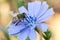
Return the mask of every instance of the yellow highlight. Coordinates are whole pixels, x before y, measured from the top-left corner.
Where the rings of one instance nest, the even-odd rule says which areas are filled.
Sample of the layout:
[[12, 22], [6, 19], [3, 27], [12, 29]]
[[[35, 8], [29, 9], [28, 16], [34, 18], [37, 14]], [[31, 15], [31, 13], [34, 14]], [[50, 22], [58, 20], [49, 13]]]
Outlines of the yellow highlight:
[[10, 39], [11, 40], [19, 40], [15, 37], [11, 36]]
[[8, 24], [12, 17], [8, 14], [10, 14], [10, 7], [8, 3], [2, 3], [0, 6], [0, 13], [1, 17], [0, 15], [1, 25], [4, 26], [8, 25]]
[[55, 14], [48, 22], [50, 31], [52, 32], [52, 36], [51, 40], [60, 40], [60, 13], [55, 13]]

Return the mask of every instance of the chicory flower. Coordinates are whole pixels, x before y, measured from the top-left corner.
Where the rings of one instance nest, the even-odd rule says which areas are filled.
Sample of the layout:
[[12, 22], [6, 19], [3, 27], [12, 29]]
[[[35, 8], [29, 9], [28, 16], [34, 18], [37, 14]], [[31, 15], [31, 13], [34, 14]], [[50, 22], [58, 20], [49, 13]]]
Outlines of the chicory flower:
[[36, 27], [41, 30], [41, 31], [46, 32], [48, 28], [48, 25], [45, 23], [44, 22], [48, 20], [51, 16], [53, 16], [54, 13], [53, 8], [49, 8], [47, 3], [45, 1], [42, 3], [38, 1], [34, 1], [36, 2], [29, 2], [28, 5], [28, 10], [23, 6], [19, 8], [19, 12], [22, 13], [24, 13], [28, 16], [22, 20], [22, 21], [18, 23], [18, 25], [15, 24], [17, 23], [10, 25], [11, 27], [9, 29], [9, 34], [12, 35], [17, 35], [18, 33], [18, 40], [26, 40], [27, 36], [28, 38], [29, 36], [30, 40], [37, 40], [37, 38], [36, 31], [34, 30]]

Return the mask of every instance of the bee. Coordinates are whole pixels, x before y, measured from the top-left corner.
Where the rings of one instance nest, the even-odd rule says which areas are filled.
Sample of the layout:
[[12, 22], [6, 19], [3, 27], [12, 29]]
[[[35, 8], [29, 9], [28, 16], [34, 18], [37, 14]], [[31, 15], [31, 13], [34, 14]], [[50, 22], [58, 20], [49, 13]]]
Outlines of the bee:
[[21, 19], [22, 21], [25, 17], [26, 19], [26, 14], [24, 13], [20, 14], [18, 14], [13, 18], [12, 23], [15, 24], [16, 22], [16, 26], [20, 21], [21, 23]]

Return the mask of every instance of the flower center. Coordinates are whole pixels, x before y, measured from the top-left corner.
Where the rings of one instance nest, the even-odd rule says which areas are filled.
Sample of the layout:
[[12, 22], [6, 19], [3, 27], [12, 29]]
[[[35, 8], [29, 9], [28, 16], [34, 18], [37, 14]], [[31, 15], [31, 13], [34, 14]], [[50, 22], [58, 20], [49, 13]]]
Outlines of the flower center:
[[26, 18], [26, 19], [28, 23], [27, 27], [28, 26], [32, 28], [33, 26], [35, 29], [36, 19], [37, 18], [34, 18], [30, 16]]

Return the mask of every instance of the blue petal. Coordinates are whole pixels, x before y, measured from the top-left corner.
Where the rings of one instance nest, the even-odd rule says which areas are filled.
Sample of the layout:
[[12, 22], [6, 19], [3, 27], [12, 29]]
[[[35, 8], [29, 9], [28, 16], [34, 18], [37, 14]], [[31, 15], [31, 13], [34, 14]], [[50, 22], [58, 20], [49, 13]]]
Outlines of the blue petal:
[[28, 24], [28, 21], [25, 19], [20, 22], [24, 22], [22, 23], [26, 25]]
[[40, 18], [44, 13], [45, 15], [46, 10], [47, 12], [48, 6], [48, 5], [46, 1], [45, 0], [42, 4], [38, 14], [37, 15], [37, 19]]
[[37, 40], [36, 30], [35, 32], [35, 30], [31, 30], [29, 36], [30, 40]]
[[21, 13], [25, 13], [28, 14], [28, 12], [24, 6], [23, 6], [19, 8], [19, 12]]
[[9, 25], [11, 26], [8, 30], [9, 34], [12, 35], [18, 34], [20, 31], [21, 30], [25, 28], [25, 25], [21, 25], [23, 24], [19, 25]]
[[39, 29], [44, 32], [46, 32], [48, 28], [48, 25], [44, 23], [40, 24], [37, 25], [38, 29]]
[[36, 1], [34, 2], [30, 3], [32, 2], [28, 3], [28, 11], [30, 16], [35, 17], [36, 17], [36, 15], [39, 11], [41, 4], [41, 2]]
[[18, 34], [18, 40], [26, 40], [29, 34], [30, 30], [31, 29], [27, 29], [22, 32]]
[[53, 8], [50, 8], [44, 15], [41, 15], [43, 16], [38, 19], [38, 23], [39, 21], [42, 22], [46, 21], [52, 16], [53, 16], [54, 13]]

